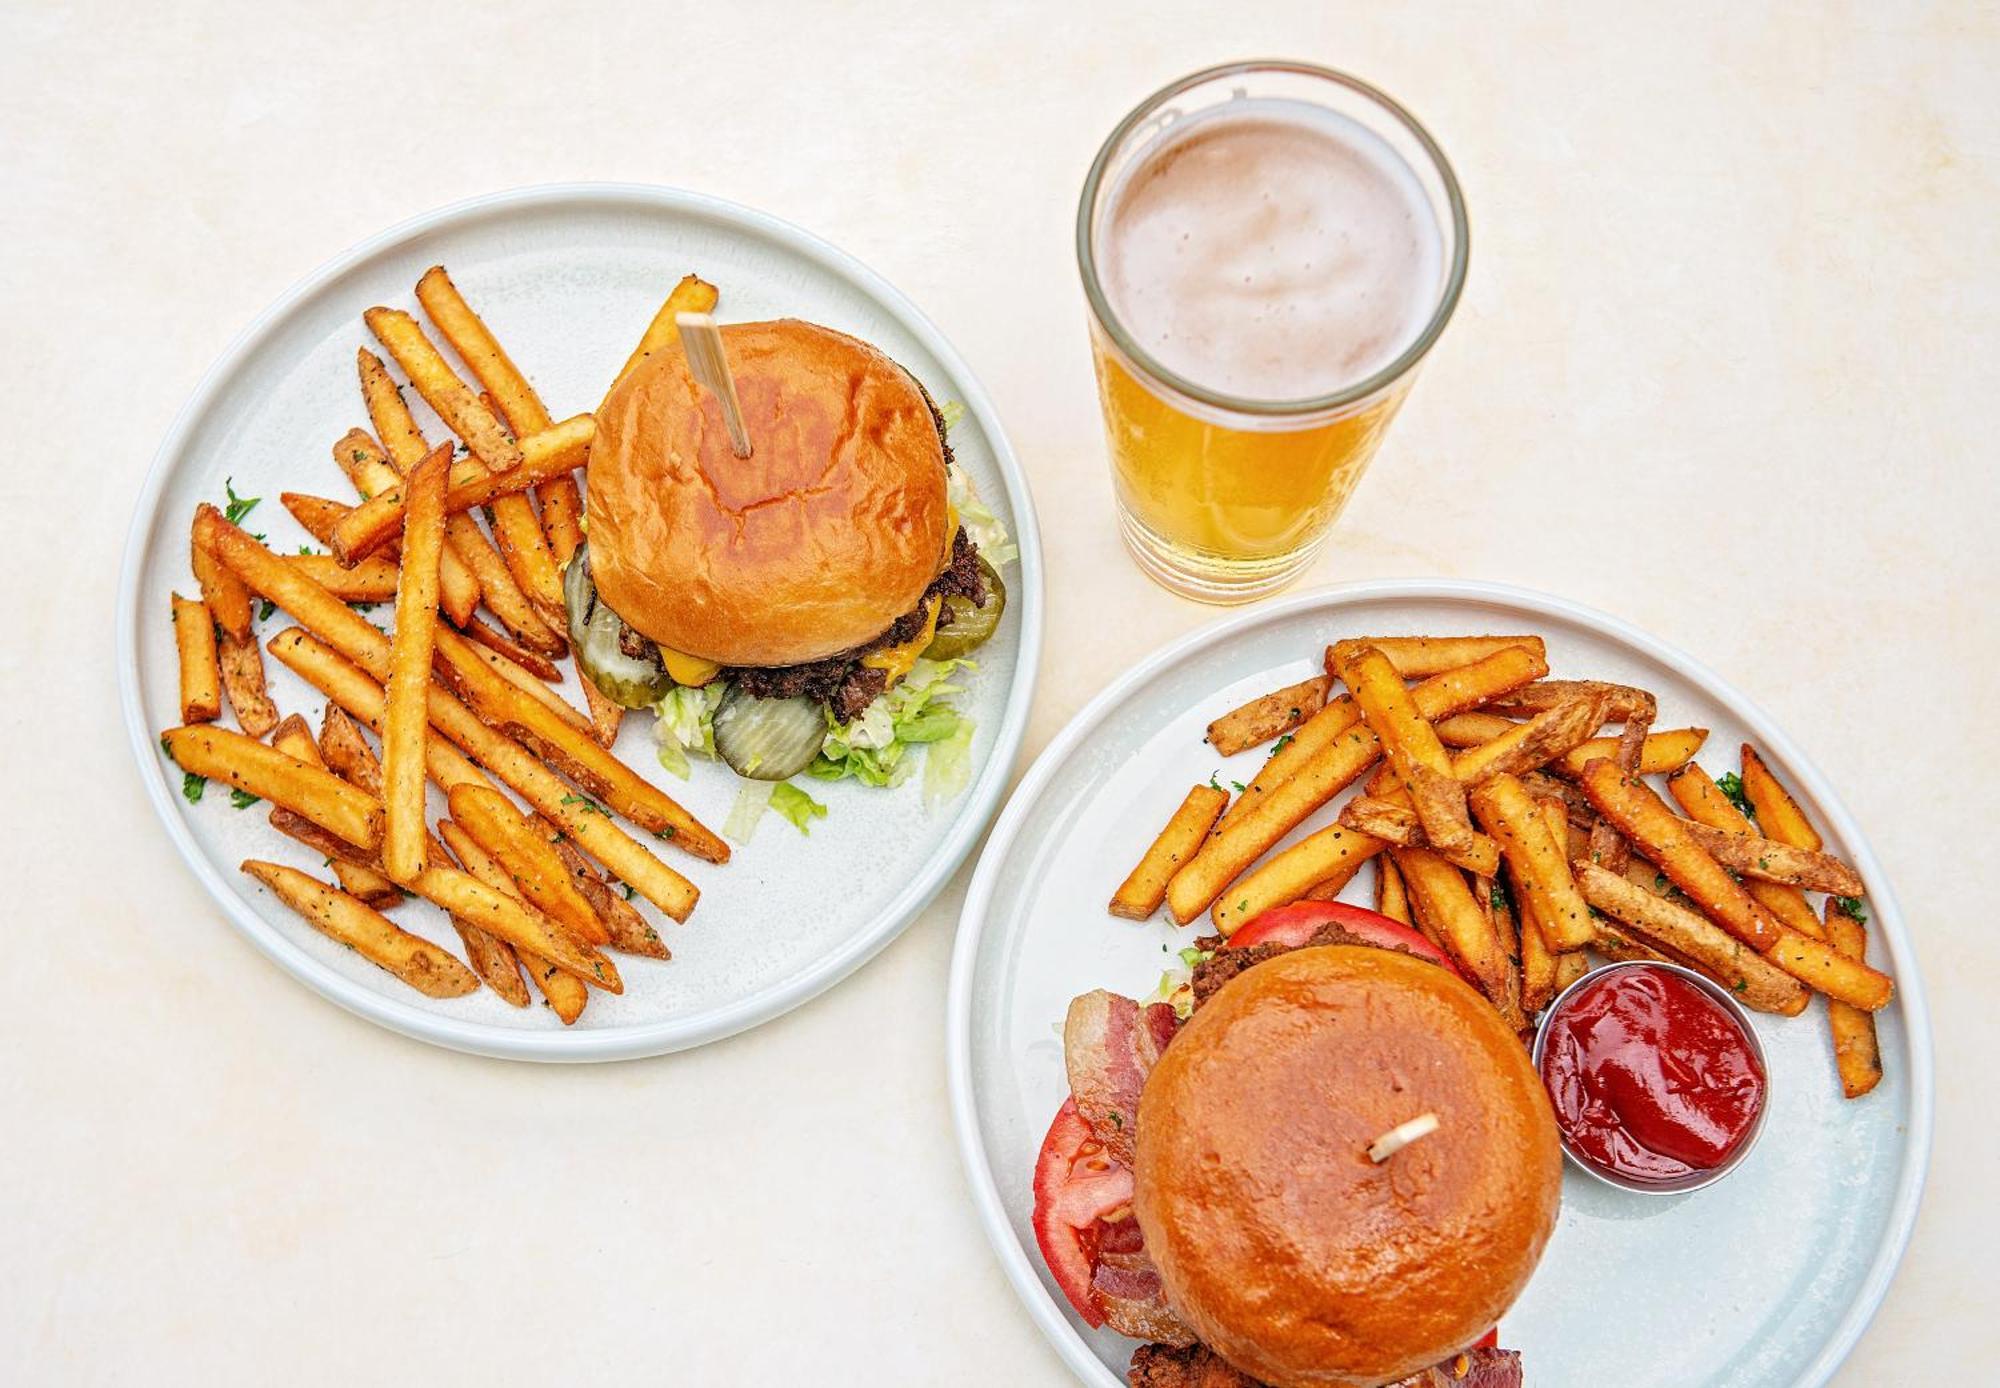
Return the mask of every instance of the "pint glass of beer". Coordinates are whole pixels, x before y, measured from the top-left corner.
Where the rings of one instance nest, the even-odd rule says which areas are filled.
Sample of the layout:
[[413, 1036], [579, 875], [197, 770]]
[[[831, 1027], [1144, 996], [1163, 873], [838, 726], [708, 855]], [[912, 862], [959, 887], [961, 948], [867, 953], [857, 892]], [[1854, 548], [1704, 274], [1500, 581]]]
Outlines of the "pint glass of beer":
[[1345, 74], [1300, 63], [1260, 60], [1213, 68], [1177, 81], [1146, 100], [1114, 129], [1091, 167], [1079, 206], [1077, 245], [1122, 532], [1140, 566], [1172, 591], [1221, 604], [1254, 600], [1290, 583], [1314, 558], [1384, 436], [1422, 360], [1452, 315], [1466, 274], [1468, 229], [1461, 192], [1442, 151], [1414, 118], [1386, 95]]

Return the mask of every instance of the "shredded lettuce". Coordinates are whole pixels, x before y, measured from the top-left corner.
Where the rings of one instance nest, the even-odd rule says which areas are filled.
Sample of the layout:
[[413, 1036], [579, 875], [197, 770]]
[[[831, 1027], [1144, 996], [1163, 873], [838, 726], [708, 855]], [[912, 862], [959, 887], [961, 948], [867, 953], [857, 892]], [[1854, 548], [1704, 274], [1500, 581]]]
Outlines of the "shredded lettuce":
[[803, 834], [810, 834], [810, 821], [815, 818], [824, 818], [827, 814], [826, 806], [815, 800], [806, 792], [787, 781], [773, 786], [769, 799], [770, 807], [792, 823]]
[[1192, 1014], [1194, 999], [1191, 982], [1193, 968], [1212, 957], [1212, 952], [1189, 946], [1177, 952], [1181, 967], [1164, 970], [1153, 993], [1141, 1000], [1142, 1004], [1165, 1003], [1172, 1005], [1183, 1022]]
[[1012, 542], [1004, 523], [981, 499], [964, 467], [954, 464], [948, 470], [948, 497], [971, 539], [981, 554], [996, 570], [1018, 558], [1018, 549]]
[[770, 805], [773, 783], [742, 778], [737, 797], [721, 826], [721, 833], [733, 842], [740, 844], [748, 843], [765, 811]]
[[963, 689], [949, 678], [958, 670], [976, 671], [975, 662], [962, 659], [939, 661], [918, 659], [908, 675], [846, 724], [834, 723], [829, 715], [829, 732], [807, 774], [829, 782], [852, 778], [875, 787], [902, 785], [917, 768], [909, 750], [927, 745], [926, 800], [933, 803], [957, 794], [967, 780], [972, 722], [944, 700]]
[[953, 399], [944, 401], [939, 407], [939, 413], [943, 420], [947, 432], [955, 428], [962, 420], [966, 412], [963, 403]]
[[690, 768], [687, 752], [692, 751], [706, 759], [715, 759], [713, 715], [725, 692], [723, 682], [716, 680], [700, 688], [676, 686], [655, 706], [657, 717], [654, 728], [658, 759], [663, 768], [683, 779], [688, 779]]

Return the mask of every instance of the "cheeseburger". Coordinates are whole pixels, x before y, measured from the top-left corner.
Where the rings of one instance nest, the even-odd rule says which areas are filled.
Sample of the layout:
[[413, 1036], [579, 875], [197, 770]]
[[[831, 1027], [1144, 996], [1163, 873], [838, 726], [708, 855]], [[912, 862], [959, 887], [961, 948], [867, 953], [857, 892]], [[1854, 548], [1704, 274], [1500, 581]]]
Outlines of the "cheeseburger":
[[753, 451], [736, 457], [718, 399], [697, 381], [678, 345], [655, 353], [618, 382], [600, 408], [587, 473], [587, 543], [566, 577], [569, 624], [584, 670], [607, 697], [626, 707], [652, 706], [678, 689], [711, 688], [716, 750], [741, 773], [777, 781], [807, 768], [828, 728], [854, 721], [928, 655], [935, 660], [964, 654], [994, 630], [1004, 594], [952, 504], [952, 457], [942, 416], [923, 387], [898, 363], [865, 342], [816, 324], [789, 319], [724, 326], [722, 337]]
[[[1035, 1183], [1037, 1236], [1058, 1283], [1085, 1319], [1143, 1340], [1130, 1370], [1134, 1388], [1519, 1388], [1519, 1356], [1491, 1346], [1491, 1331], [1525, 1286], [1553, 1229], [1559, 1202], [1562, 1155], [1549, 1101], [1524, 1048], [1493, 1007], [1421, 936], [1360, 908], [1314, 902], [1248, 925], [1194, 968], [1191, 1016], [1099, 992], [1076, 1000], [1064, 1028], [1072, 1094], [1043, 1148]], [[1416, 1137], [1400, 1147], [1379, 1140], [1400, 1128]]]

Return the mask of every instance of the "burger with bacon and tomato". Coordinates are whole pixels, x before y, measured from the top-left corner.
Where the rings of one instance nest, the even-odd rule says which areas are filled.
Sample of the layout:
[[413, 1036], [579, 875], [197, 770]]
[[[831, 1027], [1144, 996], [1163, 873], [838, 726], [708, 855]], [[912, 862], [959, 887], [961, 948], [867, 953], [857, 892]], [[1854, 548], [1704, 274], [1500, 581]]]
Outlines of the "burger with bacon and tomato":
[[[1039, 1153], [1034, 1180], [1036, 1238], [1054, 1279], [1083, 1321], [1143, 1340], [1130, 1366], [1133, 1388], [1520, 1388], [1519, 1356], [1495, 1347], [1493, 1328], [1527, 1283], [1556, 1221], [1562, 1157], [1549, 1099], [1519, 1039], [1435, 945], [1387, 916], [1341, 903], [1305, 902], [1264, 913], [1227, 939], [1204, 938], [1186, 956], [1193, 972], [1170, 1000], [1145, 1003], [1100, 990], [1073, 1000], [1063, 1030], [1070, 1090]], [[1421, 1135], [1387, 1156], [1376, 1140], [1397, 1129]]]

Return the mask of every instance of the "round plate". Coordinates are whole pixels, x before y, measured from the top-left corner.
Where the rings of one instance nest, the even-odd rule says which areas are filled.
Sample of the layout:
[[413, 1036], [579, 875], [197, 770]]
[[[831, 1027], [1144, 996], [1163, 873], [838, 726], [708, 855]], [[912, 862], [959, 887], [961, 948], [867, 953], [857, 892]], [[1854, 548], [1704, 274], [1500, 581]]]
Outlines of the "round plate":
[[[1881, 866], [1824, 779], [1760, 710], [1699, 663], [1614, 618], [1547, 596], [1466, 581], [1356, 584], [1292, 597], [1208, 628], [1152, 657], [1093, 700], [1046, 749], [1015, 794], [985, 848], [964, 907], [951, 978], [948, 1020], [949, 1073], [960, 1147], [984, 1225], [1007, 1274], [1039, 1326], [1083, 1382], [1122, 1386], [1133, 1342], [1075, 1318], [1041, 1262], [1031, 1229], [1031, 1167], [1051, 1117], [1067, 1092], [1058, 1028], [1070, 997], [1098, 986], [1143, 997], [1195, 931], [1112, 919], [1102, 904], [1193, 782], [1247, 778], [1268, 748], [1221, 760], [1201, 741], [1206, 722], [1245, 699], [1316, 672], [1320, 650], [1336, 637], [1532, 631], [1546, 637], [1553, 675], [1600, 677], [1643, 685], [1660, 696], [1660, 727], [1707, 726], [1709, 766], [1734, 765], [1738, 743], [1751, 740], [1796, 792], [1835, 852], [1857, 867], [1872, 887], [1871, 954], [1895, 974], [1899, 999], [1877, 1017], [1886, 1078], [1864, 1101], [1842, 1099], [1821, 1008], [1797, 1018], [1755, 1018], [1770, 1064], [1772, 1105], [1762, 1143], [1726, 1182], [1683, 1199], [1642, 1198], [1567, 1172], [1561, 1221], [1530, 1287], [1502, 1323], [1502, 1343], [1521, 1351], [1531, 1384], [1810, 1385], [1823, 1384], [1857, 1340], [1883, 1295], [1912, 1229], [1928, 1158], [1934, 1090], [1929, 1025], [1914, 954]], [[1325, 809], [1293, 837], [1332, 821]], [[1368, 872], [1347, 895], [1366, 900]]]
[[[410, 1036], [470, 1052], [545, 1060], [599, 1060], [657, 1054], [717, 1039], [780, 1015], [852, 972], [899, 933], [945, 884], [993, 816], [1020, 746], [1039, 653], [1043, 599], [1038, 538], [1028, 488], [984, 390], [938, 330], [886, 282], [842, 252], [782, 221], [698, 194], [635, 185], [537, 187], [473, 200], [405, 223], [346, 253], [290, 290], [227, 350], [175, 422], [146, 479], [126, 548], [118, 618], [121, 695], [128, 732], [152, 801], [180, 853], [235, 926], [289, 973], [339, 1005]], [[352, 496], [329, 451], [343, 431], [366, 420], [355, 379], [354, 350], [370, 340], [360, 316], [372, 304], [413, 307], [416, 279], [441, 262], [560, 417], [594, 407], [669, 289], [690, 270], [718, 285], [723, 322], [799, 315], [872, 341], [909, 368], [938, 399], [966, 407], [950, 438], [957, 458], [1019, 542], [1006, 617], [957, 704], [977, 720], [973, 783], [955, 801], [927, 810], [919, 778], [894, 791], [806, 782], [830, 810], [806, 838], [772, 814], [724, 868], [665, 853], [702, 888], [702, 900], [687, 925], [661, 924], [673, 962], [629, 961], [622, 997], [594, 991], [582, 1020], [566, 1030], [546, 1008], [512, 1009], [488, 989], [451, 1001], [429, 1001], [294, 919], [237, 869], [245, 857], [269, 857], [318, 869], [321, 863], [269, 828], [263, 808], [237, 812], [218, 790], [191, 806], [155, 739], [176, 721], [176, 666], [167, 614], [170, 590], [189, 592], [188, 523], [199, 500], [222, 501], [229, 478], [240, 496], [264, 498], [243, 523], [285, 553], [308, 539], [278, 502], [281, 490]], [[689, 783], [658, 770], [646, 715], [628, 719], [617, 751], [716, 827], [736, 798], [738, 782], [724, 767], [697, 762]], [[266, 661], [278, 708], [317, 720], [324, 699], [274, 662]], [[397, 911], [398, 923], [458, 947], [439, 912], [418, 904]], [[413, 392], [406, 392], [433, 439], [444, 435]]]

